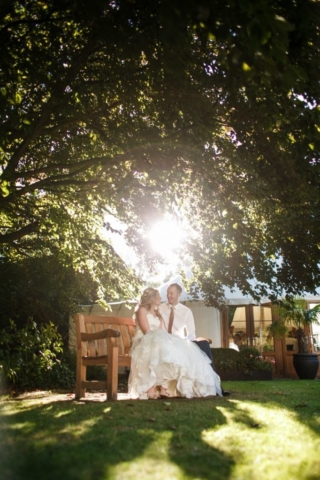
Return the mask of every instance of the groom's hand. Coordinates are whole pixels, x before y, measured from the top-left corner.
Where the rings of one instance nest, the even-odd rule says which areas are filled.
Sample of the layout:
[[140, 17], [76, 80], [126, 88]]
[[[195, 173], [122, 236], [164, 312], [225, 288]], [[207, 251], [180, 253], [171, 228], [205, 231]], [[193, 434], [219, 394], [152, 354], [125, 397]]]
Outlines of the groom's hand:
[[212, 340], [208, 338], [204, 337], [198, 337], [194, 340], [197, 341], [206, 341], [210, 344], [212, 344]]

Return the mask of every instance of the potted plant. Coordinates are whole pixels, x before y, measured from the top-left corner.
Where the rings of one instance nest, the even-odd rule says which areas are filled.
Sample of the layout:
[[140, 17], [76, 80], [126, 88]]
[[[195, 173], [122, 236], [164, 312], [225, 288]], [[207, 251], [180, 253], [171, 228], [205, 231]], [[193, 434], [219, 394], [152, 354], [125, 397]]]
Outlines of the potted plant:
[[307, 301], [302, 298], [296, 298], [291, 301], [287, 300], [282, 301], [280, 305], [275, 307], [277, 309], [278, 319], [267, 328], [268, 334], [280, 339], [284, 336], [288, 334], [290, 330], [295, 329], [295, 337], [297, 340], [298, 352], [293, 354], [293, 364], [297, 374], [300, 379], [315, 379], [319, 366], [318, 354], [311, 352], [308, 335], [305, 332], [305, 327], [309, 326], [313, 323], [320, 324], [319, 318], [320, 308], [320, 304], [309, 310]]

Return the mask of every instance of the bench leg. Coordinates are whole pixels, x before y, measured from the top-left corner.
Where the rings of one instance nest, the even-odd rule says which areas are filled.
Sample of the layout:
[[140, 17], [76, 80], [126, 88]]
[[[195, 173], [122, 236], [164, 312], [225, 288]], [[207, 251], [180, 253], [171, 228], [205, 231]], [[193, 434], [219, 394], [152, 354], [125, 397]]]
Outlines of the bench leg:
[[86, 366], [82, 366], [81, 358], [79, 363], [79, 360], [77, 363], [76, 382], [75, 400], [79, 400], [83, 397], [85, 396], [85, 390], [82, 386], [82, 381], [86, 381]]
[[117, 400], [118, 382], [118, 346], [113, 345], [111, 349], [108, 350], [108, 358], [107, 379], [107, 400]]

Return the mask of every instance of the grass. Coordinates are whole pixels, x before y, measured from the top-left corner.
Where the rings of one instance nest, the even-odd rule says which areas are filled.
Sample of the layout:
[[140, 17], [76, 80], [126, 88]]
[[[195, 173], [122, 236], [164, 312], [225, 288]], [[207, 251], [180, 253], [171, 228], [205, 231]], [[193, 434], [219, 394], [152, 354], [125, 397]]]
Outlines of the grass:
[[147, 480], [243, 479], [275, 480], [316, 480], [320, 479], [320, 381], [283, 380], [264, 382], [224, 382], [224, 388], [232, 390], [233, 396], [222, 398], [162, 401], [138, 401], [124, 400], [116, 402], [83, 401], [78, 403], [65, 394], [49, 395], [34, 394], [18, 400], [4, 396], [0, 402], [0, 475], [2, 480]]

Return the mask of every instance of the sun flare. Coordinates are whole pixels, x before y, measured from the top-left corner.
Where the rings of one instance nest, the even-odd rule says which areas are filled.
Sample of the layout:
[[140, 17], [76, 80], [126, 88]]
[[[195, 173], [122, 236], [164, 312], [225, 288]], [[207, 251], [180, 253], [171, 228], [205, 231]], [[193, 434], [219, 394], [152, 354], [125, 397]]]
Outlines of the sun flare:
[[150, 242], [152, 249], [163, 257], [166, 258], [170, 257], [174, 255], [176, 251], [182, 247], [184, 243], [186, 238], [186, 234], [184, 230], [175, 220], [166, 219], [165, 220], [157, 222], [150, 230], [147, 236]]

